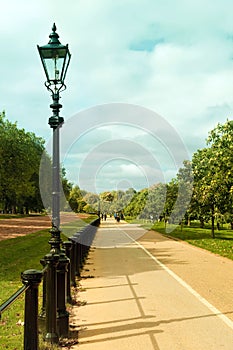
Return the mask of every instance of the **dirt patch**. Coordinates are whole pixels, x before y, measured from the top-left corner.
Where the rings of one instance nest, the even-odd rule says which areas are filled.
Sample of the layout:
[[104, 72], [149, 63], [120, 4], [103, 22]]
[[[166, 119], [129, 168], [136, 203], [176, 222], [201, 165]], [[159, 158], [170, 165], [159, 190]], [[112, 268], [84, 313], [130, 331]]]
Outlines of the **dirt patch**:
[[[31, 216], [23, 218], [11, 219], [0, 219], [0, 241], [3, 240], [17, 237], [26, 235], [40, 230], [47, 229], [51, 228], [51, 220], [49, 216], [45, 216], [35, 215], [36, 216]], [[74, 213], [65, 213], [61, 215], [61, 224], [67, 223], [78, 219], [82, 219], [88, 216], [87, 214], [81, 214], [81, 216]]]

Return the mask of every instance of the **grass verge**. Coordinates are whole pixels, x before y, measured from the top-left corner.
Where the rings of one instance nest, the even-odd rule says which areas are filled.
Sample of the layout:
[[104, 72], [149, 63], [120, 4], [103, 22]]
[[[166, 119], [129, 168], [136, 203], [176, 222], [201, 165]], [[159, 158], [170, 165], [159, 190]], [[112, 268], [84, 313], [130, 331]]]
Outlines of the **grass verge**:
[[[48, 243], [50, 236], [48, 230], [42, 230], [28, 235], [6, 240], [0, 242], [0, 305], [5, 301], [22, 286], [21, 277], [21, 272], [31, 268], [41, 270], [40, 259], [44, 257], [45, 254], [49, 252], [50, 247]], [[2, 313], [0, 321], [0, 349], [19, 350], [23, 349], [23, 336], [24, 306], [24, 293], [10, 308]], [[63, 229], [67, 229], [67, 233], [71, 227], [77, 229], [77, 224], [68, 223], [67, 225], [64, 225]], [[93, 216], [83, 220], [82, 225], [93, 220]], [[51, 349], [44, 345], [40, 345], [40, 349]], [[66, 241], [67, 235], [62, 235], [62, 239]], [[81, 228], [81, 223], [78, 227]], [[53, 349], [58, 348], [53, 346]]]
[[216, 236], [214, 240], [211, 235], [211, 228], [206, 228], [192, 227], [184, 226], [181, 230], [181, 227], [169, 224], [167, 225], [167, 229], [170, 229], [168, 234], [165, 228], [164, 223], [156, 223], [150, 228], [156, 231], [169, 236], [173, 238], [182, 240], [187, 242], [193, 245], [207, 250], [211, 252], [230, 259], [233, 260], [233, 231], [223, 227], [220, 231], [216, 230], [215, 233]]
[[[41, 270], [40, 260], [49, 250], [48, 240], [49, 238], [48, 230], [44, 230], [21, 237], [5, 240], [0, 242], [0, 291], [0, 304], [6, 300], [23, 285], [20, 278], [21, 272], [32, 268]], [[0, 342], [1, 348], [19, 350], [23, 347], [23, 341], [24, 301], [24, 293], [9, 309], [3, 312], [0, 322]]]

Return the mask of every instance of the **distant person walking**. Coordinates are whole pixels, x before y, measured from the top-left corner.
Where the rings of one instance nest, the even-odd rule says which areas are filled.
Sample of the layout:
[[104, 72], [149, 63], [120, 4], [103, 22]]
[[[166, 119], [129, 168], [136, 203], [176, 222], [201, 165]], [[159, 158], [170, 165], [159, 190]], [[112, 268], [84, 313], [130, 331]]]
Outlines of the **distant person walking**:
[[121, 221], [120, 220], [120, 217], [118, 213], [114, 213], [114, 217], [117, 222]]

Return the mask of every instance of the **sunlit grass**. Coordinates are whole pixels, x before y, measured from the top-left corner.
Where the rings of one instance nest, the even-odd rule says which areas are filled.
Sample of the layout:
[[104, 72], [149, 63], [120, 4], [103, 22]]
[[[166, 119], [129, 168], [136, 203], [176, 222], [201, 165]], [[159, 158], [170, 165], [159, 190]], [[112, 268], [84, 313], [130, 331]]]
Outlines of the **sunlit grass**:
[[[42, 268], [40, 261], [50, 250], [50, 246], [48, 243], [50, 236], [49, 230], [45, 229], [28, 235], [6, 240], [0, 241], [0, 305], [4, 302], [22, 286], [21, 278], [20, 277], [22, 272], [29, 269], [34, 269], [41, 270]], [[3, 312], [0, 321], [0, 349], [21, 350], [23, 347], [23, 332], [24, 310], [24, 293], [9, 309]], [[89, 222], [93, 220], [93, 216], [85, 219], [79, 221], [83, 224], [78, 226], [80, 227], [85, 226], [86, 222]], [[63, 226], [68, 229], [73, 227], [71, 222]], [[67, 236], [62, 234], [61, 236], [63, 240], [67, 240]], [[41, 349], [50, 349], [44, 345]]]
[[[0, 242], [0, 304], [6, 300], [23, 285], [20, 278], [21, 272], [32, 268], [41, 270], [40, 260], [49, 250], [48, 240], [49, 236], [48, 230], [44, 230], [28, 235], [6, 240]], [[22, 349], [23, 340], [24, 302], [24, 294], [7, 310], [3, 312], [0, 323], [0, 344], [2, 349]]]
[[166, 228], [171, 232], [167, 233], [164, 223], [158, 222], [160, 223], [155, 223], [152, 227], [152, 229], [161, 233], [172, 237], [178, 239], [185, 241], [191, 244], [228, 258], [233, 260], [233, 231], [229, 229], [224, 227], [220, 230], [215, 229], [215, 239], [212, 238], [211, 231], [211, 227], [203, 228], [183, 226], [183, 227], [172, 225], [167, 224]]

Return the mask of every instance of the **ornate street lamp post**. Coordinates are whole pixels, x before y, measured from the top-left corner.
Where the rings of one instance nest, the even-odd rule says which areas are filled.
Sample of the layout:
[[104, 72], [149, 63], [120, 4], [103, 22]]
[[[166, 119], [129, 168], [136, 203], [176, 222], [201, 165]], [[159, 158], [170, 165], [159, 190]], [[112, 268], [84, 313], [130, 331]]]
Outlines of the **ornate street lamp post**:
[[49, 37], [49, 43], [43, 46], [37, 46], [45, 73], [46, 77], [45, 85], [52, 94], [52, 98], [53, 102], [50, 106], [54, 114], [49, 119], [49, 124], [53, 131], [53, 144], [52, 167], [52, 220], [51, 237], [49, 241], [51, 248], [50, 253], [45, 256], [44, 260], [48, 267], [46, 286], [46, 331], [45, 340], [53, 342], [57, 342], [60, 335], [66, 335], [68, 331], [68, 313], [65, 306], [66, 300], [66, 273], [69, 260], [61, 249], [61, 245], [62, 241], [60, 235], [60, 180], [60, 150], [59, 131], [64, 121], [62, 117], [59, 116], [59, 112], [62, 106], [59, 102], [60, 92], [66, 89], [65, 79], [71, 56], [68, 45], [62, 45], [59, 40], [59, 36], [56, 32], [56, 25], [54, 24], [52, 28], [52, 32]]
[[60, 243], [60, 175], [59, 134], [59, 130], [65, 120], [59, 116], [59, 111], [62, 106], [59, 102], [59, 93], [66, 89], [65, 80], [66, 75], [71, 56], [67, 45], [62, 45], [59, 40], [59, 36], [56, 32], [56, 26], [54, 23], [50, 36], [50, 40], [48, 44], [43, 46], [38, 46], [39, 52], [47, 80], [45, 84], [48, 90], [52, 92], [53, 103], [49, 106], [52, 108], [53, 114], [49, 119], [49, 124], [52, 129], [53, 127], [53, 180], [52, 203], [52, 225], [55, 241], [58, 245], [53, 246], [54, 250], [59, 247]]

